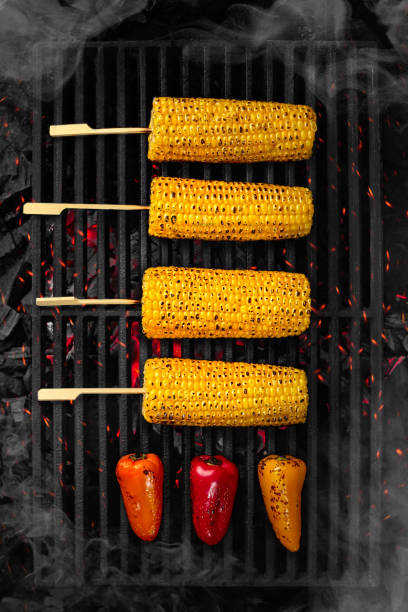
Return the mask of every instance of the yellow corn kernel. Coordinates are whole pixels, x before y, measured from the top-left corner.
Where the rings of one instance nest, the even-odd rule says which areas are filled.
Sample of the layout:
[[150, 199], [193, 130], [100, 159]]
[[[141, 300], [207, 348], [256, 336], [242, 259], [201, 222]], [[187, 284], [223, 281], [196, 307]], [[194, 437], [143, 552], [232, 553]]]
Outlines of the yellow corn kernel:
[[284, 337], [300, 334], [308, 328], [310, 319], [310, 287], [307, 278], [302, 274], [272, 271], [230, 270], [175, 267], [155, 267], [146, 270], [143, 280], [142, 321], [144, 334], [150, 338], [253, 338]]
[[150, 126], [148, 158], [153, 161], [180, 161], [249, 163], [263, 161], [288, 161], [307, 159], [311, 157], [316, 127], [316, 116], [314, 110], [307, 106], [270, 102], [205, 98], [185, 98], [155, 97], [153, 103]]
[[272, 240], [303, 237], [310, 232], [313, 216], [312, 192], [308, 188], [279, 186], [261, 183], [230, 182], [164, 177], [157, 177], [152, 180], [149, 219], [149, 235], [165, 238], [182, 238], [208, 240], [233, 240], [238, 241], [261, 240]]
[[199, 426], [281, 426], [306, 422], [308, 399], [307, 378], [304, 371], [290, 367], [227, 362], [169, 358], [154, 358], [146, 361], [144, 371], [144, 385], [145, 393], [142, 410], [144, 418], [152, 423]]

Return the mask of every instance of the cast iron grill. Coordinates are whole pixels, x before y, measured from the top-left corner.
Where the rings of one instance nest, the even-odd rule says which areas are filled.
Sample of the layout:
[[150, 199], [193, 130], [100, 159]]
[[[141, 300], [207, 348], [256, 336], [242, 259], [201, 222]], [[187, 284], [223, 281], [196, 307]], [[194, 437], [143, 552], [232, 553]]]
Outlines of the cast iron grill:
[[[152, 174], [232, 180], [260, 181], [312, 186], [316, 209], [311, 237], [295, 241], [242, 244], [160, 240], [147, 237], [148, 212], [91, 213], [78, 211], [51, 218], [33, 217], [33, 294], [87, 297], [140, 297], [142, 272], [151, 265], [171, 265], [294, 270], [307, 273], [311, 282], [314, 314], [310, 331], [299, 339], [150, 342], [140, 332], [140, 309], [119, 307], [40, 309], [33, 304], [33, 477], [36, 496], [54, 507], [56, 544], [62, 515], [71, 520], [74, 538], [64, 555], [72, 564], [73, 574], [67, 579], [137, 581], [147, 584], [272, 585], [377, 584], [380, 575], [381, 459], [381, 428], [374, 415], [381, 410], [382, 256], [379, 113], [375, 60], [362, 77], [355, 70], [358, 46], [334, 44], [269, 43], [260, 51], [207, 43], [89, 43], [74, 75], [51, 103], [41, 102], [42, 82], [35, 82], [33, 200], [40, 201], [147, 203]], [[80, 398], [74, 403], [39, 404], [35, 396], [40, 386], [129, 386], [141, 382], [136, 370], [150, 355], [179, 355], [190, 357], [275, 363], [308, 368], [311, 407], [306, 425], [285, 429], [216, 429], [152, 427], [140, 417], [141, 401], [122, 396]], [[311, 104], [318, 113], [318, 136], [314, 157], [309, 162], [245, 165], [161, 164], [159, 168], [148, 162], [146, 136], [51, 139], [48, 135], [49, 124], [86, 122], [94, 127], [147, 126], [153, 95], [202, 96], [276, 100]], [[192, 528], [188, 481], [190, 458], [202, 452], [221, 452], [238, 463], [241, 476], [232, 525], [224, 541], [211, 550], [198, 541]], [[303, 531], [301, 551], [294, 556], [279, 545], [267, 520], [257, 482], [256, 464], [266, 451], [293, 454], [307, 460], [308, 472], [303, 498]], [[119, 456], [134, 450], [157, 452], [165, 464], [164, 512], [159, 544], [143, 544], [130, 532], [113, 471]], [[33, 560], [39, 583], [50, 580], [39, 566], [45, 552], [37, 547]], [[59, 53], [55, 47], [39, 47], [37, 54]], [[344, 93], [336, 96], [336, 83], [341, 77]], [[59, 69], [62, 76], [65, 60], [61, 57]]]

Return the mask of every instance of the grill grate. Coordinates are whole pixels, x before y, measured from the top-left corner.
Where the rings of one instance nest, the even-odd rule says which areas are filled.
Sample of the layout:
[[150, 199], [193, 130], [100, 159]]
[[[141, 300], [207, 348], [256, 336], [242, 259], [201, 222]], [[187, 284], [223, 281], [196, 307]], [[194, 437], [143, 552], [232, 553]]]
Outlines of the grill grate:
[[[140, 310], [117, 307], [51, 310], [33, 308], [33, 478], [37, 496], [51, 486], [57, 543], [62, 512], [71, 519], [74, 531], [72, 550], [65, 551], [75, 567], [75, 579], [104, 581], [114, 571], [121, 582], [129, 577], [150, 584], [272, 585], [377, 584], [381, 570], [377, 526], [381, 512], [381, 461], [375, 458], [381, 447], [381, 428], [373, 416], [381, 406], [382, 269], [379, 114], [375, 64], [369, 67], [360, 91], [355, 87], [357, 47], [327, 43], [305, 46], [299, 43], [270, 43], [257, 55], [249, 49], [203, 44], [136, 43], [106, 44], [88, 44], [76, 72], [51, 103], [41, 102], [42, 82], [35, 82], [33, 199], [39, 201], [148, 203], [149, 182], [153, 174], [232, 180], [262, 181], [294, 185], [312, 185], [317, 210], [311, 236], [297, 241], [251, 244], [158, 240], [147, 235], [148, 212], [107, 214], [76, 211], [74, 224], [69, 212], [55, 218], [33, 217], [33, 296], [74, 294], [81, 297], [140, 297], [142, 272], [151, 265], [165, 264], [208, 267], [277, 269], [303, 271], [310, 277], [315, 310], [309, 333], [299, 339], [258, 341], [192, 341], [152, 343], [139, 333]], [[182, 356], [299, 365], [308, 368], [311, 401], [307, 424], [282, 430], [173, 428], [148, 425], [140, 416], [140, 401], [126, 397], [82, 397], [74, 403], [38, 404], [35, 393], [42, 386], [131, 386], [131, 361], [139, 350], [140, 371], [152, 352], [168, 357], [181, 351]], [[281, 100], [312, 105], [319, 114], [318, 139], [315, 156], [310, 162], [246, 165], [162, 164], [159, 169], [146, 160], [147, 140], [142, 135], [51, 140], [47, 134], [49, 123], [87, 122], [96, 127], [147, 125], [153, 95], [202, 96]], [[199, 543], [192, 528], [188, 484], [189, 464], [193, 455], [218, 451], [239, 463], [240, 483], [232, 525], [224, 541], [212, 550]], [[303, 496], [303, 535], [301, 551], [295, 555], [286, 552], [277, 542], [266, 518], [257, 482], [256, 463], [264, 455], [263, 440], [266, 452], [292, 453], [305, 459], [309, 469]], [[141, 544], [129, 529], [113, 471], [120, 455], [133, 450], [158, 452], [165, 464], [164, 512], [160, 544]], [[36, 548], [34, 560], [39, 582], [48, 580], [40, 568], [40, 550]], [[334, 95], [338, 78], [347, 78], [344, 94]], [[37, 57], [58, 52], [58, 47], [38, 47]], [[58, 69], [61, 77], [65, 68], [62, 55]]]

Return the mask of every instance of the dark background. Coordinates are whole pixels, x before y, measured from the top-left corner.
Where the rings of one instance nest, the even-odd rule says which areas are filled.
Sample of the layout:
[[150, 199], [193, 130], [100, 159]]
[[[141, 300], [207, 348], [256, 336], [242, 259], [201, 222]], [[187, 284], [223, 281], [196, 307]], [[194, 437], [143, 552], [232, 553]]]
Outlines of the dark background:
[[[405, 583], [408, 568], [407, 529], [408, 505], [404, 486], [406, 478], [408, 370], [407, 365], [408, 339], [405, 315], [408, 296], [408, 179], [407, 175], [408, 115], [407, 59], [408, 55], [408, 2], [382, 0], [320, 3], [308, 0], [288, 3], [293, 9], [288, 22], [267, 22], [274, 8], [284, 17], [285, 2], [259, 2], [191, 1], [112, 2], [112, 11], [103, 11], [104, 2], [45, 1], [40, 9], [34, 2], [16, 0], [13, 11], [8, 11], [10, 2], [0, 2], [0, 50], [4, 59], [0, 74], [0, 301], [0, 434], [2, 438], [0, 459], [0, 610], [273, 610], [405, 610], [407, 606]], [[30, 47], [38, 40], [70, 37], [82, 44], [87, 40], [132, 40], [166, 38], [194, 38], [219, 37], [229, 40], [239, 39], [256, 46], [259, 34], [259, 21], [263, 22], [262, 36], [299, 39], [375, 41], [381, 50], [383, 110], [382, 139], [384, 212], [385, 312], [384, 372], [386, 418], [399, 424], [386, 439], [386, 472], [396, 475], [394, 482], [385, 482], [384, 556], [387, 560], [384, 584], [365, 591], [318, 589], [213, 590], [186, 589], [182, 591], [130, 589], [122, 591], [107, 587], [80, 592], [36, 592], [30, 578], [30, 538], [14, 520], [14, 508], [19, 499], [12, 497], [13, 485], [28, 477], [31, 473], [29, 438], [16, 456], [14, 437], [30, 431], [29, 415], [30, 369], [30, 305], [31, 301], [29, 219], [22, 216], [22, 203], [31, 199], [31, 89], [28, 75]], [[77, 19], [64, 29], [62, 21], [74, 11]], [[10, 463], [10, 448], [14, 454]]]

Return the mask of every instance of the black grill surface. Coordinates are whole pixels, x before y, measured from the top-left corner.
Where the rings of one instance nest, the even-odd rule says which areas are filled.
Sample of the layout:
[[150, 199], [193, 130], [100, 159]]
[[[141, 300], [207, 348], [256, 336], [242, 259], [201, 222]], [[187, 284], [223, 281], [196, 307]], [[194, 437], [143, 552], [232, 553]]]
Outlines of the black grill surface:
[[[375, 415], [381, 410], [382, 254], [379, 117], [375, 61], [362, 77], [354, 72], [359, 47], [331, 44], [271, 43], [260, 51], [210, 44], [94, 44], [89, 44], [76, 71], [52, 102], [41, 102], [42, 82], [35, 82], [33, 200], [63, 202], [149, 203], [149, 183], [153, 174], [311, 186], [317, 207], [311, 236], [297, 241], [242, 243], [158, 240], [147, 236], [148, 212], [116, 213], [66, 212], [59, 217], [33, 217], [33, 296], [74, 294], [79, 297], [140, 297], [143, 271], [151, 265], [165, 265], [292, 270], [306, 273], [311, 282], [314, 309], [310, 330], [299, 339], [150, 342], [140, 332], [140, 308], [119, 307], [39, 309], [33, 303], [33, 474], [36, 496], [54, 507], [56, 545], [63, 518], [73, 527], [73, 539], [63, 555], [72, 562], [70, 575], [61, 581], [135, 580], [145, 584], [276, 585], [374, 584], [380, 579], [380, 538], [377, 527], [381, 513], [381, 429]], [[131, 362], [142, 365], [153, 354], [304, 366], [309, 374], [310, 406], [307, 425], [286, 428], [210, 429], [149, 426], [141, 417], [141, 400], [123, 396], [79, 398], [75, 403], [39, 404], [36, 391], [43, 386], [131, 386]], [[307, 103], [318, 111], [318, 129], [315, 153], [311, 161], [285, 164], [217, 165], [170, 163], [156, 166], [147, 161], [147, 136], [122, 136], [52, 139], [48, 135], [49, 124], [86, 122], [94, 127], [147, 126], [154, 95], [227, 97]], [[232, 523], [225, 540], [211, 550], [196, 539], [191, 520], [188, 474], [192, 456], [220, 451], [239, 465], [240, 483]], [[258, 460], [270, 452], [293, 454], [307, 461], [308, 472], [303, 495], [303, 533], [300, 553], [290, 554], [279, 545], [267, 520], [258, 485], [256, 469]], [[118, 457], [132, 450], [158, 452], [165, 465], [164, 512], [159, 542], [143, 545], [129, 529], [114, 472]], [[49, 580], [39, 561], [48, 553], [36, 549], [34, 562], [39, 582]], [[59, 53], [56, 46], [39, 48], [36, 53]], [[60, 57], [61, 76], [70, 59]], [[134, 369], [133, 383], [144, 382]]]

